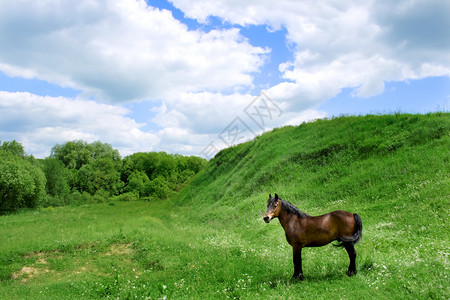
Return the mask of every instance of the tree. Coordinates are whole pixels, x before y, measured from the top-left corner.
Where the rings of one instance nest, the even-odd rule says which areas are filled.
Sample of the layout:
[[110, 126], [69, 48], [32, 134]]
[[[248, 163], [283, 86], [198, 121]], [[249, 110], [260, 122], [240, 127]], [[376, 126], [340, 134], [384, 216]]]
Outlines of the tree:
[[145, 172], [141, 171], [134, 171], [128, 178], [128, 184], [125, 189], [128, 192], [137, 192], [139, 196], [140, 197], [144, 197], [149, 196], [150, 190], [150, 181], [148, 177]]
[[94, 161], [101, 158], [106, 158], [112, 160], [116, 165], [116, 169], [120, 169], [119, 168], [122, 164], [120, 155], [118, 150], [114, 149], [113, 148], [110, 144], [104, 143], [99, 142], [101, 141], [97, 141], [90, 144], [88, 144], [88, 149], [90, 150], [92, 158]]
[[87, 142], [80, 140], [66, 142], [61, 145], [58, 144], [53, 147], [51, 153], [51, 157], [55, 158], [63, 162], [66, 167], [70, 169], [75, 169], [79, 170], [82, 166], [102, 158], [106, 158], [111, 160], [117, 165], [116, 168], [119, 168], [121, 164], [121, 158], [119, 152], [109, 144], [98, 141], [88, 144]]
[[168, 154], [165, 152], [160, 152], [159, 155], [159, 159], [157, 164], [156, 165], [156, 171], [155, 169], [156, 176], [161, 176], [165, 178], [169, 178], [170, 177], [172, 173], [176, 171], [177, 163], [176, 159], [172, 155]]
[[206, 166], [207, 162], [206, 160], [200, 157], [192, 156], [188, 157], [187, 158], [186, 169], [189, 170], [191, 170], [194, 174], [198, 173], [201, 170]]
[[84, 165], [78, 172], [78, 179], [80, 186], [80, 191], [86, 191], [93, 195], [99, 190], [103, 190], [109, 192], [110, 195], [117, 195], [120, 191], [123, 186], [123, 183], [120, 179], [120, 174], [116, 167], [115, 163], [111, 159], [105, 158], [100, 158], [89, 164]]
[[26, 207], [31, 208], [38, 206], [45, 196], [45, 177], [41, 169], [35, 164], [25, 158], [4, 150], [0, 150], [0, 210], [13, 210]]
[[42, 160], [43, 169], [46, 179], [46, 192], [53, 196], [59, 197], [63, 197], [69, 194], [70, 190], [68, 182], [68, 177], [69, 173], [67, 169], [65, 169], [64, 164], [60, 161], [54, 158], [49, 158]]
[[162, 177], [158, 177], [156, 178], [150, 182], [150, 190], [151, 194], [161, 199], [163, 199], [167, 198], [168, 194], [169, 194], [170, 190], [165, 179]]
[[65, 143], [61, 145], [57, 144], [52, 148], [50, 157], [55, 158], [61, 161], [67, 168], [71, 169], [75, 169], [79, 170], [82, 166], [89, 163], [93, 161], [92, 153], [88, 146], [87, 142], [79, 140], [75, 141], [70, 141]]
[[118, 194], [123, 186], [119, 172], [122, 168], [122, 161], [119, 152], [113, 148], [110, 144], [104, 143], [97, 141], [90, 144], [84, 141], [78, 140], [76, 141], [70, 141], [63, 144], [54, 146], [50, 157], [61, 161], [68, 170], [66, 177], [69, 185], [73, 192], [76, 190], [80, 192], [86, 191], [93, 195], [100, 190], [106, 191], [112, 195]]
[[[151, 194], [165, 199], [170, 191], [176, 191], [180, 189], [186, 181], [193, 177], [197, 173], [206, 165], [206, 160], [199, 157], [189, 157], [177, 154], [169, 154], [165, 152], [152, 152], [148, 153], [135, 153], [124, 158], [122, 163], [121, 176], [122, 180], [127, 184], [126, 190], [130, 192], [135, 188], [137, 192], [141, 190], [141, 179], [136, 175], [130, 176], [135, 173], [145, 172], [150, 182], [150, 188]], [[129, 181], [133, 179], [133, 184]]]
[[20, 143], [15, 140], [14, 140], [10, 142], [7, 141], [2, 144], [0, 144], [0, 149], [21, 157], [25, 157], [25, 152], [23, 147], [21, 143]]

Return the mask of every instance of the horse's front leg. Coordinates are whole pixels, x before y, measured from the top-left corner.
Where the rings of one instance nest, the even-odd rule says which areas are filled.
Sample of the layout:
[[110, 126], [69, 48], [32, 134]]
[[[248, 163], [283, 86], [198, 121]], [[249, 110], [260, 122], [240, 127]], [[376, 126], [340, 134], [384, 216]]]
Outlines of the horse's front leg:
[[293, 256], [294, 270], [293, 279], [296, 279], [303, 280], [302, 262], [301, 255], [302, 248], [300, 247], [293, 247]]

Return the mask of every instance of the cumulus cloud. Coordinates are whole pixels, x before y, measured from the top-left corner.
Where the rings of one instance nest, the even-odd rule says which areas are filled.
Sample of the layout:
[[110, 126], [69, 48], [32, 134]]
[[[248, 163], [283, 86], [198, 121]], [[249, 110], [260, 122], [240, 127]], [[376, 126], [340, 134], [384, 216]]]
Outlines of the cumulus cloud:
[[199, 93], [184, 93], [175, 98], [167, 98], [153, 121], [163, 127], [171, 127], [188, 128], [199, 134], [212, 134], [220, 132], [239, 112], [243, 111], [248, 104], [252, 101], [253, 97], [250, 95], [235, 93], [227, 95], [227, 94], [207, 92]]
[[[175, 151], [189, 154], [198, 155], [211, 141], [219, 139], [219, 135], [235, 118], [244, 116], [244, 109], [254, 100], [253, 96], [239, 93], [227, 94], [208, 92], [202, 92], [198, 93], [184, 93], [175, 98], [168, 97], [159, 109], [153, 121], [163, 129], [158, 132], [161, 149], [171, 152]], [[220, 149], [225, 147], [225, 145], [220, 145]]]
[[9, 75], [43, 79], [56, 84], [81, 90], [86, 98], [93, 97], [114, 102], [121, 102], [142, 99], [157, 99], [182, 92], [238, 90], [243, 87], [252, 85], [252, 72], [257, 72], [269, 50], [253, 46], [234, 28], [206, 32], [189, 30], [186, 25], [173, 18], [171, 12], [150, 7], [143, 0], [99, 1], [76, 1], [64, 0], [55, 2], [23, 0], [25, 1], [1, 1], [0, 9], [0, 69]]
[[287, 38], [295, 47], [294, 60], [280, 64], [280, 70], [287, 81], [271, 89], [273, 93], [286, 100], [290, 99], [293, 108], [306, 108], [304, 103], [320, 102], [338, 94], [341, 89], [346, 87], [355, 88], [355, 95], [365, 97], [372, 96], [383, 92], [385, 82], [446, 75], [450, 75], [450, 33], [447, 29], [450, 25], [448, 14], [450, 10], [450, 2], [442, 0], [424, 1], [405, 0], [394, 3], [390, 1], [366, 1], [362, 2], [346, 1], [304, 1], [300, 2], [292, 0], [268, 1], [247, 1], [243, 2], [211, 0], [193, 3], [185, 0], [172, 0], [174, 4], [192, 18], [196, 18], [201, 22], [207, 22], [209, 16], [217, 16], [228, 22], [244, 25], [255, 25], [266, 24], [274, 29], [285, 27], [288, 33]]
[[0, 91], [0, 135], [6, 140], [15, 139], [22, 143], [27, 151], [39, 157], [44, 157], [49, 155], [50, 148], [56, 144], [71, 140], [81, 139], [90, 142], [98, 140], [112, 144], [124, 155], [139, 151], [151, 151], [159, 142], [159, 138], [155, 133], [142, 131], [140, 128], [144, 126], [127, 117], [129, 111], [121, 107], [104, 104], [100, 104], [90, 100], [74, 99], [69, 99], [62, 97], [48, 97], [39, 96], [28, 93], [13, 93]]

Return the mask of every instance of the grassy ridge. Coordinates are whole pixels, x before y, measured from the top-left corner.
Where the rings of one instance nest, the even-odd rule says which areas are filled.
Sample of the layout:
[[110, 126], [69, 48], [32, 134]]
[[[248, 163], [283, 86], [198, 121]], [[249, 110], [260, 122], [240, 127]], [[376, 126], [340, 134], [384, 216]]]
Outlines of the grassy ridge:
[[[243, 234], [261, 243], [263, 237], [277, 245], [285, 243], [283, 231], [279, 225], [274, 228], [260, 224], [268, 193], [277, 193], [309, 214], [318, 215], [338, 208], [360, 213], [364, 224], [364, 242], [357, 246], [359, 271], [368, 271], [367, 282], [355, 289], [366, 290], [375, 287], [389, 298], [392, 292], [400, 297], [407, 295], [443, 297], [449, 293], [446, 275], [450, 275], [448, 261], [449, 204], [450, 184], [449, 146], [450, 120], [449, 114], [399, 115], [347, 117], [319, 121], [275, 130], [259, 137], [254, 141], [228, 149], [218, 154], [203, 173], [194, 179], [190, 187], [180, 194], [179, 205], [207, 207], [194, 215], [208, 225], [219, 226], [225, 224], [239, 233], [245, 223], [248, 227]], [[339, 270], [343, 270], [347, 263], [345, 254], [324, 248], [305, 251], [305, 265], [313, 254], [314, 265], [304, 267], [305, 276], [315, 276], [310, 268], [319, 268], [328, 264], [323, 258], [339, 255], [342, 264]], [[283, 253], [285, 276], [290, 276], [292, 271], [291, 254], [288, 247]], [[264, 246], [274, 249], [267, 241]], [[317, 273], [326, 276], [327, 272], [321, 272]]]
[[[448, 299], [450, 295], [448, 282], [449, 270], [448, 252], [450, 173], [448, 149], [450, 145], [450, 114], [441, 113], [425, 115], [397, 115], [336, 118], [279, 129], [262, 135], [253, 141], [224, 150], [173, 199], [163, 202], [122, 202], [81, 207], [67, 207], [25, 212], [0, 218], [0, 298], [147, 298], [323, 298], [425, 298]], [[309, 214], [316, 215], [339, 209], [357, 212], [363, 219], [363, 243], [356, 245], [358, 275], [349, 279], [345, 275], [349, 260], [344, 250], [330, 246], [305, 249], [303, 258], [305, 282], [296, 283], [289, 280], [293, 270], [291, 250], [277, 221], [266, 224], [261, 220], [268, 194], [275, 192]]]

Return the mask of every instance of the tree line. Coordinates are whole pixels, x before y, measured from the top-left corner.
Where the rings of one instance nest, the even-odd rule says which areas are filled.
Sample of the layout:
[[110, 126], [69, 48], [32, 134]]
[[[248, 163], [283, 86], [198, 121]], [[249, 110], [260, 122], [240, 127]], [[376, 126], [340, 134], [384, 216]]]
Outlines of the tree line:
[[77, 140], [55, 145], [52, 149], [50, 156], [44, 159], [36, 159], [31, 155], [27, 155], [22, 145], [15, 141], [0, 143], [0, 211], [9, 211], [21, 208], [34, 208], [38, 206], [55, 206], [91, 202], [103, 202], [109, 199], [122, 200], [147, 199], [154, 198], [165, 199], [178, 190], [206, 165], [207, 161], [199, 157], [159, 152], [135, 153], [122, 159], [118, 151], [109, 144], [100, 142], [89, 143], [81, 140]]

